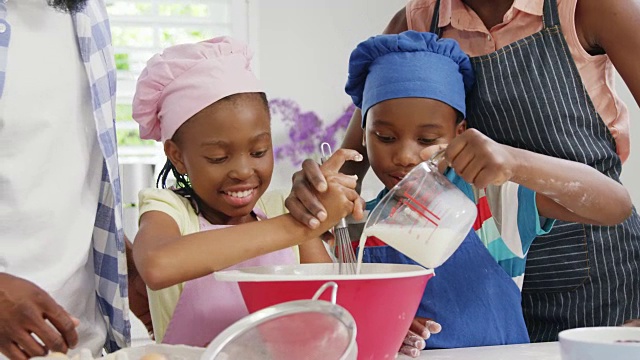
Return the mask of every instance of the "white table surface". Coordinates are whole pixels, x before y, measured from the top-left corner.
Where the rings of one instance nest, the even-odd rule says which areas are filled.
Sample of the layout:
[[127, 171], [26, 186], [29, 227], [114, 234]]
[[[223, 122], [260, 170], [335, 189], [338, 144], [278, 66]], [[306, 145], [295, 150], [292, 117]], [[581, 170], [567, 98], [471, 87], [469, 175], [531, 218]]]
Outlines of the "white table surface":
[[[543, 343], [495, 346], [478, 347], [454, 349], [422, 351], [421, 356], [417, 359], [440, 360], [511, 360], [515, 359], [520, 360], [561, 360], [559, 342], [549, 342]], [[397, 359], [411, 359], [411, 358], [400, 354]]]

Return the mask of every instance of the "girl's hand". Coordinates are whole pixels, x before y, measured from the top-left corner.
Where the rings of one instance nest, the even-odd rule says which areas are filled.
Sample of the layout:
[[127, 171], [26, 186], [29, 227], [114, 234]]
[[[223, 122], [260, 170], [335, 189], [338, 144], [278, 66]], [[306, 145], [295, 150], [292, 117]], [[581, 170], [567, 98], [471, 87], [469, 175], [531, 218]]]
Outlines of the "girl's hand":
[[426, 341], [432, 334], [436, 334], [440, 332], [442, 328], [441, 325], [431, 319], [416, 317], [414, 319], [402, 345], [399, 352], [402, 354], [415, 358], [419, 356], [421, 351], [426, 345]]
[[[327, 210], [322, 202], [318, 199], [318, 194], [326, 192], [328, 188], [328, 181], [326, 177], [337, 173], [346, 161], [351, 161], [360, 162], [363, 158], [361, 154], [353, 150], [340, 149], [329, 159], [334, 159], [330, 165], [325, 164], [321, 166], [309, 158], [302, 163], [302, 170], [295, 173], [292, 177], [292, 187], [290, 195], [286, 199], [285, 204], [291, 215], [297, 220], [312, 229], [316, 229], [327, 217]], [[363, 207], [355, 206], [351, 215], [357, 220], [363, 219]], [[335, 166], [339, 163], [339, 167]]]
[[461, 178], [480, 189], [487, 187], [489, 185], [501, 185], [511, 179], [514, 175], [517, 160], [512, 153], [510, 147], [500, 144], [492, 140], [475, 129], [468, 129], [453, 139], [447, 147], [445, 151], [445, 159]]
[[353, 176], [349, 176], [339, 173], [339, 170], [346, 161], [362, 161], [362, 156], [354, 150], [338, 149], [320, 168], [323, 176], [327, 184], [327, 190], [323, 192], [315, 191], [315, 195], [326, 210], [327, 217], [325, 222], [332, 225], [336, 223], [341, 219], [352, 213], [361, 215], [364, 208], [364, 202], [355, 189], [357, 185], [357, 177]]
[[311, 229], [316, 229], [320, 224], [320, 222], [326, 220], [326, 210], [317, 197], [315, 192], [323, 192], [327, 190], [327, 182], [323, 175], [319, 164], [311, 159], [306, 159], [302, 164], [302, 170], [295, 172], [292, 178], [292, 187], [291, 192], [285, 201], [285, 206], [293, 217], [300, 222], [306, 225]]

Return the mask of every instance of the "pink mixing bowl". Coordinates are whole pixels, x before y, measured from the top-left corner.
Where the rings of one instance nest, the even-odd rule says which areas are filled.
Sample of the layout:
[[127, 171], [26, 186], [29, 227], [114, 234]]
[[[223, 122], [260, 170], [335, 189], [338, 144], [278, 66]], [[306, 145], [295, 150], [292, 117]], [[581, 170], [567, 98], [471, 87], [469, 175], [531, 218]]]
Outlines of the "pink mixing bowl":
[[[319, 288], [327, 281], [333, 281], [338, 284], [337, 303], [347, 309], [355, 319], [357, 328], [358, 359], [393, 359], [400, 347], [415, 315], [428, 280], [433, 276], [433, 272], [416, 265], [398, 264], [362, 264], [361, 275], [338, 275], [338, 264], [302, 264], [286, 266], [265, 266], [218, 272], [216, 278], [222, 281], [237, 281], [249, 312], [254, 312], [279, 303], [296, 300], [310, 299]], [[320, 299], [331, 301], [327, 291]], [[309, 331], [313, 331], [313, 324], [309, 324]]]

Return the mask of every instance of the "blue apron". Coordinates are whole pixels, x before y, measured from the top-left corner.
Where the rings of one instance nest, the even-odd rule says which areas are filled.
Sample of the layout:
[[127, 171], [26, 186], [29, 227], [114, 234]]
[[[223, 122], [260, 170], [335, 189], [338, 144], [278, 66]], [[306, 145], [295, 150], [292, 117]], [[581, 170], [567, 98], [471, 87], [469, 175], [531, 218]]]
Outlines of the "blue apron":
[[[522, 312], [520, 289], [490, 254], [472, 228], [461, 245], [447, 261], [435, 270], [436, 275], [428, 282], [416, 316], [433, 319], [442, 325], [441, 333], [433, 335], [427, 342], [427, 349], [451, 348], [528, 343], [529, 339]], [[418, 264], [390, 246], [364, 247], [363, 263], [383, 263]], [[377, 199], [367, 203], [367, 209], [372, 209], [382, 196], [384, 192]]]

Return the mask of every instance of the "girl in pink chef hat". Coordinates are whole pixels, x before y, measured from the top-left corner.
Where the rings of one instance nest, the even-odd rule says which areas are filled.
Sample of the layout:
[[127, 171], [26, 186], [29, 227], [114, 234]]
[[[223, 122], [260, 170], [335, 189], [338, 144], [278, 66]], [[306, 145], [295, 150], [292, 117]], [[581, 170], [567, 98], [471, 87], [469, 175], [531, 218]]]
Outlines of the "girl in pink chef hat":
[[[249, 266], [294, 264], [297, 260], [292, 247], [299, 244], [299, 261], [304, 262], [331, 262], [319, 236], [349, 213], [362, 211], [361, 199], [355, 191], [355, 179], [337, 172], [345, 161], [362, 159], [356, 151], [339, 151], [321, 167], [328, 178], [328, 192], [319, 194], [327, 210], [325, 219], [312, 230], [286, 214], [266, 219], [262, 197], [270, 183], [274, 164], [268, 103], [262, 87], [250, 68], [251, 53], [246, 45], [228, 37], [220, 37], [198, 43], [173, 46], [152, 57], [139, 78], [133, 102], [133, 118], [140, 124], [140, 138], [162, 141], [168, 160], [158, 179], [163, 188], [142, 190], [139, 195], [140, 212], [139, 229], [134, 241], [133, 254], [139, 272], [149, 288], [149, 299], [155, 337], [158, 342], [204, 346], [224, 329], [248, 313], [236, 283], [217, 282], [211, 274], [217, 270]], [[177, 179], [177, 188], [166, 188], [166, 178], [171, 173]]]

